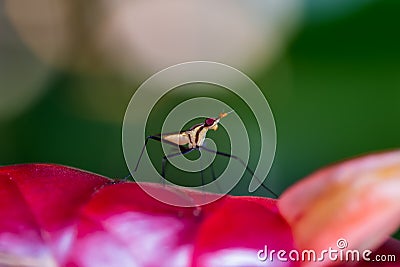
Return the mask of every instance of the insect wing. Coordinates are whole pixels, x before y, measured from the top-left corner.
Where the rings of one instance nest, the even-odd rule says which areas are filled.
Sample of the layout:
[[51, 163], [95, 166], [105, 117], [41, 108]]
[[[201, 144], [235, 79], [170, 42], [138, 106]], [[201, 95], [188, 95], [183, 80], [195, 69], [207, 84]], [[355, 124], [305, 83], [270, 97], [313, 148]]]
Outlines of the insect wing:
[[180, 133], [168, 134], [162, 135], [162, 140], [164, 140], [170, 143], [172, 143], [178, 145], [184, 145], [188, 144], [190, 140], [189, 139], [188, 135], [184, 132]]

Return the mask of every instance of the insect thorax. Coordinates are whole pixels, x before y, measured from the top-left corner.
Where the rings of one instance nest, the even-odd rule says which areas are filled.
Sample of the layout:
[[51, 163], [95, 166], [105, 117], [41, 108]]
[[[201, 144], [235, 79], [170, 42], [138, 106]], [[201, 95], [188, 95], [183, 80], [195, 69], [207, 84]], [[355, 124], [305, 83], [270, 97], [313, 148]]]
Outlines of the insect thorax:
[[208, 127], [206, 127], [202, 125], [199, 125], [197, 126], [186, 132], [186, 133], [189, 137], [190, 141], [188, 145], [189, 145], [189, 148], [194, 148], [202, 146], [205, 140], [207, 131], [208, 131]]

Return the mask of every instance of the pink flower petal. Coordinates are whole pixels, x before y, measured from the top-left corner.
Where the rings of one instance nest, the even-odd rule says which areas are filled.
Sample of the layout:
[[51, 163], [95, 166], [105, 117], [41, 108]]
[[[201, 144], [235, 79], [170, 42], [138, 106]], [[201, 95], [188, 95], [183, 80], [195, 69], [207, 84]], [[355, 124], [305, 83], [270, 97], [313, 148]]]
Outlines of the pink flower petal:
[[301, 249], [315, 249], [317, 252], [330, 247], [338, 250], [337, 241], [343, 237], [348, 243], [347, 249], [356, 249], [361, 250], [368, 249], [373, 250], [383, 243], [389, 235], [398, 229], [400, 222], [400, 151], [384, 153], [366, 156], [348, 161], [321, 170], [301, 181], [286, 191], [279, 200], [279, 209], [289, 223], [293, 230], [296, 242]]
[[[28, 263], [40, 266], [191, 266], [297, 266], [300, 262], [280, 261], [276, 254], [272, 262], [258, 260], [259, 251], [267, 248], [268, 252], [282, 250], [288, 252], [296, 248], [291, 228], [278, 209], [276, 200], [257, 197], [240, 197], [226, 196], [208, 205], [200, 207], [175, 207], [160, 202], [147, 195], [137, 183], [116, 182], [104, 177], [67, 167], [48, 164], [34, 164], [4, 167], [0, 167], [0, 215], [2, 219], [0, 223], [0, 265], [10, 264], [21, 265]], [[214, 199], [215, 195], [186, 189], [181, 189], [154, 184], [140, 184], [154, 193], [161, 194], [167, 199], [189, 205], [208, 198]]]
[[[136, 183], [123, 183], [107, 187], [98, 192], [82, 210], [77, 230], [77, 238], [70, 255], [70, 266], [101, 266], [105, 264], [112, 266], [188, 266], [193, 248], [192, 243], [197, 231], [198, 226], [202, 221], [202, 217], [196, 212], [197, 208], [185, 208], [171, 206], [160, 202], [147, 195]], [[152, 187], [160, 193], [172, 198], [184, 198], [184, 196], [169, 188], [158, 185]]]
[[202, 224], [195, 244], [194, 257], [194, 266], [198, 267], [203, 266], [215, 267], [232, 266], [265, 266], [271, 264], [274, 266], [296, 266], [296, 264], [289, 261], [280, 261], [275, 258], [271, 263], [268, 258], [265, 262], [258, 260], [258, 250], [265, 250], [265, 246], [269, 247], [266, 251], [277, 250], [284, 250], [289, 251], [295, 248], [292, 233], [286, 221], [282, 218], [277, 209], [275, 200], [262, 198], [250, 197], [230, 197], [225, 199], [223, 205]]
[[1, 211], [0, 230], [0, 266], [21, 266], [29, 262], [44, 266], [48, 266], [55, 262], [41, 235], [40, 227], [36, 221], [34, 216], [24, 199], [16, 184], [6, 175], [0, 173], [0, 207]]
[[54, 266], [54, 262], [63, 262], [63, 256], [71, 244], [73, 226], [77, 212], [83, 204], [87, 202], [98, 187], [110, 183], [109, 179], [96, 175], [71, 168], [52, 164], [29, 164], [0, 167], [0, 186], [1, 198], [0, 215], [1, 219], [0, 228], [0, 240], [3, 240], [3, 244], [0, 248], [0, 254], [7, 253], [2, 259], [12, 258], [22, 262], [28, 261], [33, 263], [38, 262], [38, 266]]

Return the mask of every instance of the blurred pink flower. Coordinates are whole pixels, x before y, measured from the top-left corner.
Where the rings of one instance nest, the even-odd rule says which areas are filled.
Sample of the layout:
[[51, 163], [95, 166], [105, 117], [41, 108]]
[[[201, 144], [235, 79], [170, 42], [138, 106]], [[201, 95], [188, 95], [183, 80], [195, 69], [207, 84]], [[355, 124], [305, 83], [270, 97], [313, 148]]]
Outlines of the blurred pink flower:
[[[325, 168], [311, 175], [290, 188], [281, 196], [278, 205], [281, 213], [290, 224], [297, 244], [300, 249], [307, 249], [311, 248], [318, 252], [331, 247], [337, 249], [337, 241], [344, 238], [348, 244], [347, 249], [356, 249], [362, 251], [366, 249], [374, 250], [387, 239], [389, 235], [397, 230], [400, 224], [400, 151], [390, 152], [370, 155], [346, 161], [342, 163]], [[399, 263], [400, 255], [396, 255]], [[399, 253], [400, 243], [396, 252]]]
[[[313, 249], [317, 251], [331, 247], [336, 248], [338, 238], [345, 238], [350, 249], [372, 249], [376, 253], [397, 255], [397, 262], [388, 262], [385, 266], [399, 266], [400, 248], [399, 241], [387, 237], [399, 227], [399, 206], [400, 152], [388, 152], [349, 161], [322, 170], [301, 181], [285, 192], [279, 200], [259, 197], [244, 197], [226, 196], [208, 205], [200, 207], [176, 207], [159, 202], [148, 195], [134, 182], [116, 182], [108, 178], [68, 167], [50, 164], [31, 164], [0, 167], [0, 266], [217, 266], [287, 266], [314, 265], [316, 262], [284, 261], [259, 261], [257, 254], [267, 246], [269, 251]], [[192, 203], [210, 195], [187, 189], [183, 190], [154, 184], [143, 184], [169, 198], [180, 198], [182, 202]], [[346, 266], [352, 263], [326, 261], [318, 265], [342, 264]], [[356, 266], [372, 265], [377, 263], [361, 261]]]

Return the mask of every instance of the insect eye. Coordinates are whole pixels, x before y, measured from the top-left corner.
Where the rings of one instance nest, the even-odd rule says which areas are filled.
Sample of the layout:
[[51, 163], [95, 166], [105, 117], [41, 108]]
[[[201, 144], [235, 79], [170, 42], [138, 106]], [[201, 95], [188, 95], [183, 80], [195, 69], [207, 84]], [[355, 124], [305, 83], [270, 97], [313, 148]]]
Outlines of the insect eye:
[[205, 124], [206, 126], [210, 126], [214, 124], [215, 120], [216, 119], [208, 118], [205, 120]]

